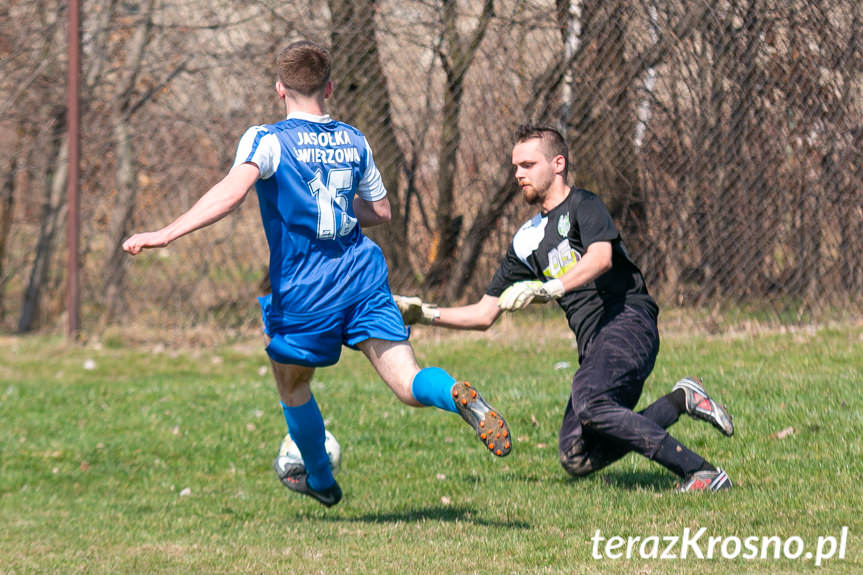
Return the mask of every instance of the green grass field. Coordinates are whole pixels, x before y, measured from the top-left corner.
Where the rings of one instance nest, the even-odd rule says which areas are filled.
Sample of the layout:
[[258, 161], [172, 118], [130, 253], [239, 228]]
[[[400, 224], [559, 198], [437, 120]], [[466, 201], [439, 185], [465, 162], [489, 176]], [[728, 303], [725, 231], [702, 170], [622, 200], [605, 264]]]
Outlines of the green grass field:
[[[733, 412], [738, 433], [729, 440], [706, 424], [685, 417], [671, 430], [677, 438], [729, 472], [736, 488], [731, 492], [708, 495], [673, 494], [674, 476], [634, 454], [587, 479], [570, 480], [557, 463], [556, 434], [576, 361], [573, 339], [561, 329], [563, 321], [535, 318], [516, 323], [508, 319], [485, 335], [415, 330], [414, 344], [424, 365], [440, 365], [475, 384], [507, 417], [516, 439], [513, 455], [499, 460], [488, 454], [458, 417], [430, 409], [416, 410], [400, 405], [358, 353], [345, 350], [340, 365], [318, 371], [312, 386], [329, 426], [342, 443], [344, 464], [338, 475], [346, 500], [330, 510], [288, 491], [277, 481], [270, 465], [285, 428], [261, 341], [209, 349], [174, 350], [154, 345], [68, 346], [58, 339], [5, 337], [0, 348], [0, 573], [427, 573], [439, 575], [454, 573], [858, 573], [863, 572], [863, 398], [863, 326], [851, 326], [733, 337], [665, 336], [656, 368], [645, 389], [642, 406], [665, 393], [680, 375], [702, 375], [708, 390]], [[670, 538], [705, 527], [697, 546], [706, 554], [709, 537], [721, 537], [710, 560], [673, 548], [674, 560], [650, 556], [664, 551]], [[751, 559], [735, 545], [751, 537], [778, 537], [798, 559], [779, 558]], [[595, 559], [592, 538], [598, 530], [604, 538], [631, 538], [633, 555], [611, 558], [601, 542]], [[833, 556], [814, 566], [819, 537], [823, 556], [837, 542]], [[843, 558], [838, 557], [843, 527], [848, 527]]]

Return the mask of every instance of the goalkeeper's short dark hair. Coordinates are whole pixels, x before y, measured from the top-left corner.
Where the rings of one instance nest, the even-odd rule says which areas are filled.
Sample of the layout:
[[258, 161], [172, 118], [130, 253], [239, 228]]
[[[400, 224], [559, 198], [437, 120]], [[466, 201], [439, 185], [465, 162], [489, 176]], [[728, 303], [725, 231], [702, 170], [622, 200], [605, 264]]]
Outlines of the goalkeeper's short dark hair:
[[559, 155], [563, 156], [565, 160], [565, 165], [563, 173], [564, 178], [566, 177], [569, 165], [568, 148], [567, 144], [561, 133], [556, 129], [550, 126], [527, 123], [517, 127], [515, 134], [514, 143], [517, 144], [533, 139], [540, 139], [543, 144], [543, 149], [546, 155], [549, 160]]

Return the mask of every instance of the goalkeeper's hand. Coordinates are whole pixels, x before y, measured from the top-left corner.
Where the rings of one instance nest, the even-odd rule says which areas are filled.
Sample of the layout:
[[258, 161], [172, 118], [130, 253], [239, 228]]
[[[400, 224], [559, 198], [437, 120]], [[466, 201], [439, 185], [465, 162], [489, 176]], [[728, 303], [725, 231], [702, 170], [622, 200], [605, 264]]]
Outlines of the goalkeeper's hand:
[[501, 294], [498, 305], [503, 310], [514, 311], [523, 309], [532, 302], [543, 303], [560, 298], [564, 293], [564, 288], [562, 282], [558, 279], [553, 279], [546, 282], [535, 280], [518, 282], [511, 285]]
[[432, 324], [440, 315], [437, 305], [423, 302], [419, 297], [408, 297], [394, 294], [393, 297], [402, 315], [405, 324], [410, 325], [418, 323], [428, 325]]

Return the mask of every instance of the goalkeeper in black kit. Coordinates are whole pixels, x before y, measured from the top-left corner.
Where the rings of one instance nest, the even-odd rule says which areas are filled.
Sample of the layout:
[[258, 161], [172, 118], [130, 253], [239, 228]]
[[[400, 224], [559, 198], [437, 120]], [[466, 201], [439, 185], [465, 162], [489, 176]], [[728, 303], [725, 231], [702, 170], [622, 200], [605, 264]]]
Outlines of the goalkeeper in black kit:
[[599, 470], [633, 451], [655, 461], [681, 478], [677, 488], [680, 492], [728, 490], [732, 485], [727, 473], [680, 443], [666, 431], [683, 413], [710, 423], [726, 436], [733, 435], [733, 421], [726, 409], [707, 394], [699, 378], [687, 377], [675, 383], [670, 392], [639, 412], [633, 411], [659, 352], [658, 306], [648, 292], [642, 274], [628, 256], [619, 233], [604, 203], [593, 193], [567, 185], [568, 148], [561, 134], [551, 127], [528, 125], [518, 128], [512, 153], [515, 177], [528, 204], [538, 206], [541, 211], [519, 229], [483, 297], [476, 303], [458, 307], [439, 308], [414, 297], [395, 296], [406, 323], [420, 323], [459, 329], [488, 329], [504, 311], [518, 311], [533, 302], [558, 301], [578, 342], [579, 368], [574, 375], [559, 434], [559, 455], [562, 466], [571, 476], [582, 477]]

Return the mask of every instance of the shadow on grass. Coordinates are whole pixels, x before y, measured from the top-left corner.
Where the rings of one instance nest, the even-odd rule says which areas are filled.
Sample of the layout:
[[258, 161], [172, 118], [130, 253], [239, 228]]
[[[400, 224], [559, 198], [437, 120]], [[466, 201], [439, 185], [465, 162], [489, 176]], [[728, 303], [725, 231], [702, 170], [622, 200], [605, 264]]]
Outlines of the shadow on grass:
[[478, 514], [474, 508], [464, 506], [441, 505], [425, 507], [418, 509], [407, 509], [400, 511], [392, 511], [376, 513], [367, 513], [353, 517], [329, 517], [322, 518], [327, 521], [338, 522], [386, 523], [413, 522], [420, 523], [429, 521], [446, 522], [462, 522], [491, 527], [517, 529], [531, 529], [532, 525], [523, 521], [502, 521], [485, 519]]
[[634, 491], [646, 491], [662, 493], [670, 492], [677, 480], [666, 472], [660, 470], [652, 471], [626, 471], [608, 470], [593, 478], [570, 478], [566, 481], [571, 484], [577, 484], [584, 481], [594, 481], [610, 487]]

